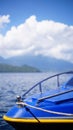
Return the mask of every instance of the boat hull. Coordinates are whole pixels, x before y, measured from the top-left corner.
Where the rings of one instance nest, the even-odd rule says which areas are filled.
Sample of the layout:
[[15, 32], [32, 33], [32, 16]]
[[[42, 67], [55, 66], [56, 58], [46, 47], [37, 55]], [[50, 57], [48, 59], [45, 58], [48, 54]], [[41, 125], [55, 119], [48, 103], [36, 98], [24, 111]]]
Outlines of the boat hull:
[[[17, 130], [31, 129], [42, 128], [46, 129], [47, 128], [53, 129], [57, 128], [59, 129], [63, 128], [64, 130], [64, 127], [69, 128], [69, 129], [73, 127], [73, 77], [71, 77], [68, 81], [64, 83], [60, 86], [59, 77], [63, 74], [68, 74], [72, 73], [73, 74], [72, 70], [71, 72], [69, 72], [57, 74], [53, 76], [48, 77], [45, 79], [44, 79], [33, 86], [27, 91], [24, 93], [22, 97], [21, 96], [17, 96], [16, 104], [3, 116], [3, 119], [7, 122]], [[43, 82], [52, 78], [53, 78], [56, 77], [57, 81], [57, 86], [59, 86], [55, 89], [54, 89], [47, 91], [43, 92], [42, 86], [44, 86], [43, 83]], [[30, 94], [28, 93], [33, 89], [34, 89], [33, 92], [36, 92], [34, 88], [36, 87], [39, 87], [40, 92], [37, 93], [39, 94], [33, 94], [33, 96]], [[26, 95], [31, 95], [29, 96], [26, 99]], [[24, 97], [25, 95], [25, 99]]]

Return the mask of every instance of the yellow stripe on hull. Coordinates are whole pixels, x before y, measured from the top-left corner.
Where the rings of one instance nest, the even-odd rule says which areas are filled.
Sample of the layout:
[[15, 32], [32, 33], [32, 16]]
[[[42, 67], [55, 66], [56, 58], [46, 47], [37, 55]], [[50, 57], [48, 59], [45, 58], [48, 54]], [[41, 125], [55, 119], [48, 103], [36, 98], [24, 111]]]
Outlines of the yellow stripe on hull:
[[[12, 122], [25, 123], [38, 123], [38, 121], [37, 120], [33, 118], [34, 119], [28, 118], [11, 118], [4, 115], [3, 118], [5, 121]], [[44, 119], [42, 118], [38, 119], [40, 118], [37, 119], [41, 122], [39, 123], [73, 123], [73, 119], [66, 119], [58, 118], [60, 119], [56, 118], [48, 118], [50, 119], [46, 118]]]

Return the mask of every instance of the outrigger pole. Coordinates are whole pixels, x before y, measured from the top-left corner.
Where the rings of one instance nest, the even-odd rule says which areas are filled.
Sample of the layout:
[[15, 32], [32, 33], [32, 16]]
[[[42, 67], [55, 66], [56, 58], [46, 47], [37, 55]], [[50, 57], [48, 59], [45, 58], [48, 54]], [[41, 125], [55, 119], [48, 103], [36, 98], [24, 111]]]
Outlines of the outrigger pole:
[[39, 122], [37, 123], [40, 123], [39, 119], [32, 113], [28, 107], [24, 106], [27, 111]]

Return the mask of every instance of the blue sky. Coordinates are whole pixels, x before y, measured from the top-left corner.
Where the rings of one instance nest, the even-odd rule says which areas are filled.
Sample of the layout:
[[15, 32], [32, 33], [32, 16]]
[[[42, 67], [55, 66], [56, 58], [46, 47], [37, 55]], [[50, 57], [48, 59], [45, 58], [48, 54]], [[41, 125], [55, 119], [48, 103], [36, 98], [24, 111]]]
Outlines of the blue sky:
[[38, 55], [40, 54], [46, 56], [51, 56], [59, 59], [63, 59], [72, 62], [73, 58], [72, 59], [73, 51], [73, 27], [73, 0], [0, 0], [0, 56], [2, 56], [6, 58], [9, 57], [13, 56], [26, 54], [29, 55], [29, 54]]
[[48, 19], [53, 20], [58, 22], [62, 22], [66, 24], [72, 25], [73, 17], [73, 0], [0, 0], [0, 15], [5, 15], [9, 14], [10, 16], [12, 26], [13, 25], [17, 25], [22, 23], [20, 22], [25, 22], [23, 21], [32, 15], [36, 15], [37, 19], [39, 20]]

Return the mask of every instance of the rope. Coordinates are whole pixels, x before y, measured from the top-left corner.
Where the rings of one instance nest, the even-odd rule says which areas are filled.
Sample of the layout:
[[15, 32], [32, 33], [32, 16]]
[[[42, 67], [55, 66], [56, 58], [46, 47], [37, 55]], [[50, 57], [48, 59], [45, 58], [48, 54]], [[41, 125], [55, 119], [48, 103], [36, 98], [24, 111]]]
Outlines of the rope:
[[17, 102], [16, 104], [24, 106], [28, 106], [28, 107], [32, 108], [43, 111], [49, 113], [60, 115], [67, 116], [73, 116], [73, 114], [70, 113], [58, 112], [50, 110], [48, 110], [41, 108], [33, 106], [23, 102]]

